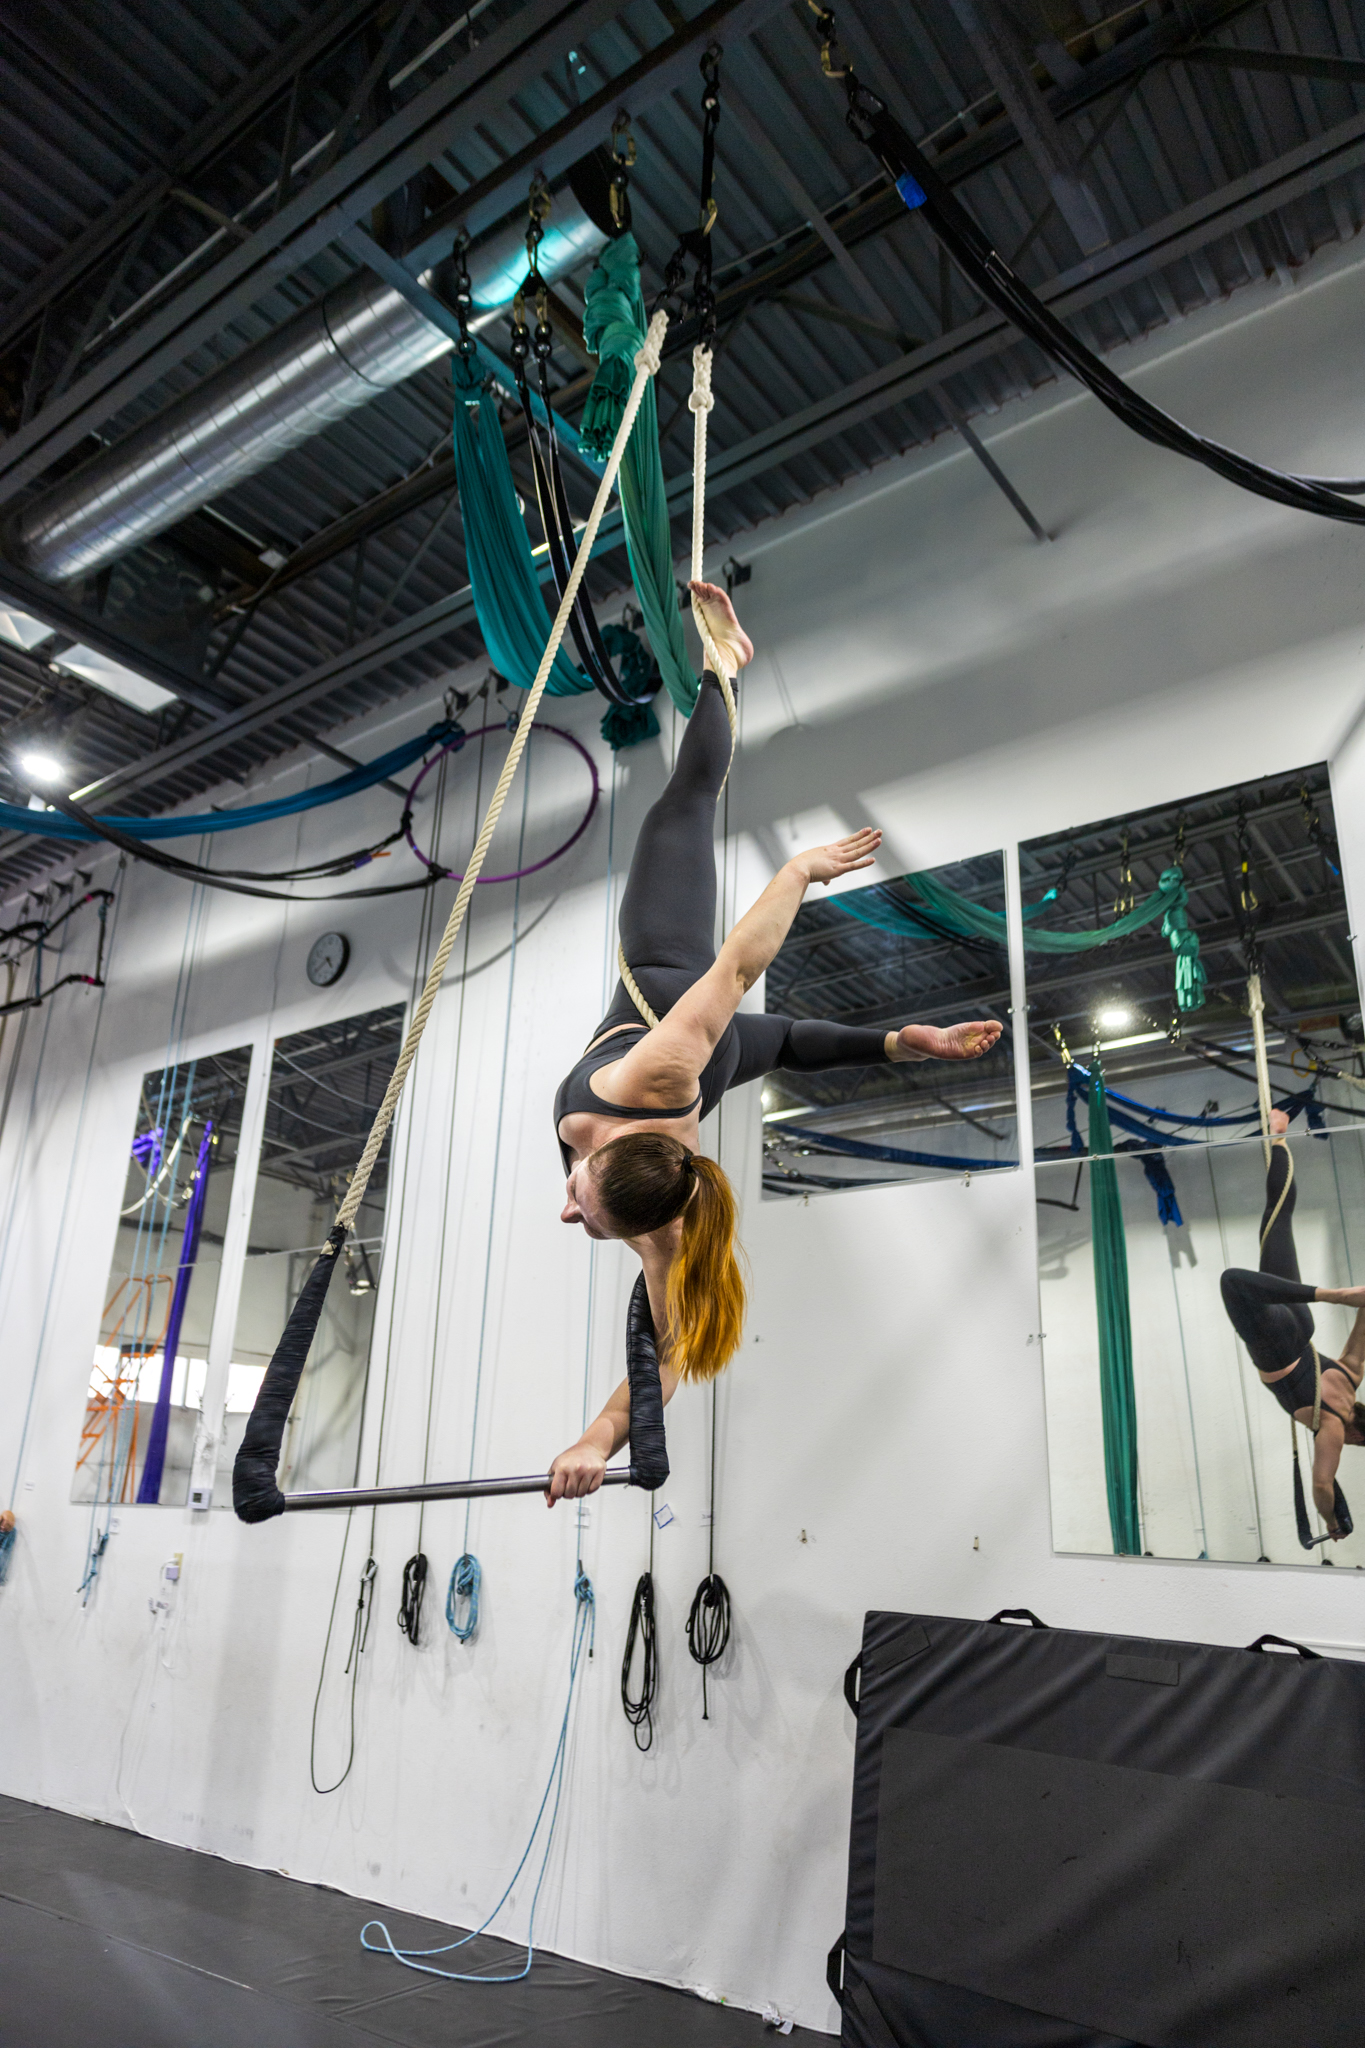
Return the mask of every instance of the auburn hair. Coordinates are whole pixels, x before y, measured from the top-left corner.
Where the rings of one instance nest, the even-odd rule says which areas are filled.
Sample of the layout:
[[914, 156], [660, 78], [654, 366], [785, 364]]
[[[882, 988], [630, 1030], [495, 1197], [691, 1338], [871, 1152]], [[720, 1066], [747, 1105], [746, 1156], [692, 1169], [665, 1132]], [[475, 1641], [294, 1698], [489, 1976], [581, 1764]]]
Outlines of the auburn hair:
[[740, 1347], [746, 1307], [746, 1291], [739, 1260], [736, 1199], [728, 1178], [714, 1160], [693, 1153], [676, 1138], [659, 1132], [640, 1132], [612, 1140], [592, 1155], [592, 1175], [608, 1218], [622, 1236], [635, 1237], [659, 1230], [682, 1216], [682, 1240], [667, 1279], [668, 1363], [684, 1380], [705, 1381], [717, 1376]]

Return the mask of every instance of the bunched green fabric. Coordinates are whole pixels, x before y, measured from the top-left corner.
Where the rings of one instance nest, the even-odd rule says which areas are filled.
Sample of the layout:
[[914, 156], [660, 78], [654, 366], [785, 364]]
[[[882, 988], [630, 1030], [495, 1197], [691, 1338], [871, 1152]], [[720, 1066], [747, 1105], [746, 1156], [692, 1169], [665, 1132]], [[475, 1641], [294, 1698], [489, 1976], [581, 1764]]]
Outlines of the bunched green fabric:
[[[551, 627], [518, 500], [496, 404], [483, 393], [480, 371], [454, 354], [454, 451], [469, 574], [480, 628], [493, 667], [519, 689], [529, 691], [550, 635]], [[562, 696], [590, 691], [593, 683], [559, 651], [547, 687], [547, 694]]]
[[[690, 716], [700, 688], [688, 657], [678, 605], [669, 516], [659, 446], [656, 398], [653, 379], [646, 388], [620, 471], [619, 485], [630, 568], [649, 641], [671, 699], [684, 716]], [[588, 349], [599, 356], [599, 367], [586, 399], [579, 442], [585, 454], [596, 458], [609, 453], [632, 381], [634, 357], [646, 337], [647, 315], [641, 290], [639, 252], [633, 236], [628, 231], [606, 245], [589, 277], [584, 316], [584, 337]]]
[[[1159, 919], [1175, 955], [1175, 994], [1181, 1013], [1200, 1009], [1205, 999], [1206, 975], [1199, 956], [1199, 941], [1188, 916], [1188, 894], [1182, 869], [1172, 866], [1161, 873], [1157, 889], [1131, 911], [1100, 928], [1072, 932], [1048, 930], [1035, 922], [1052, 897], [1023, 908], [1022, 938], [1026, 951], [1073, 955], [1112, 943]], [[927, 874], [915, 873], [903, 878], [928, 915], [928, 921], [916, 917], [916, 906], [871, 890], [846, 893], [834, 899], [841, 910], [859, 921], [900, 936], [943, 937], [945, 929], [967, 938], [987, 939], [1003, 947], [1007, 944], [1006, 914], [981, 906]]]
[[1141, 1535], [1137, 1491], [1138, 1469], [1137, 1430], [1126, 1239], [1103, 1076], [1097, 1060], [1089, 1073], [1088, 1136], [1092, 1247], [1095, 1285], [1107, 1505], [1115, 1554], [1141, 1555]]

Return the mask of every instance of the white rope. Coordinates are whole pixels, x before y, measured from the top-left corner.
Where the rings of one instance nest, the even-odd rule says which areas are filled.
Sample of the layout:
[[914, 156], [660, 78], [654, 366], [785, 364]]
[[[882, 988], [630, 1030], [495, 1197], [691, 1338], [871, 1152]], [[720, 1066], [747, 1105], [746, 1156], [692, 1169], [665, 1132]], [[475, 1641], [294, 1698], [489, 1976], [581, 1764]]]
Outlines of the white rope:
[[1259, 1108], [1266, 1167], [1269, 1167], [1271, 1152], [1270, 1116], [1271, 1110], [1271, 1092], [1266, 1041], [1263, 1000], [1259, 973], [1253, 973], [1247, 980], [1247, 1001], [1252, 1024]]
[[[711, 385], [712, 355], [709, 349], [699, 346], [693, 350], [694, 384], [688, 403], [694, 417], [694, 455], [692, 521], [691, 581], [702, 581], [704, 551], [708, 417], [715, 403]], [[692, 596], [693, 618], [703, 645], [704, 665], [717, 676], [724, 697], [731, 730], [733, 759], [737, 735], [737, 715], [733, 689], [733, 672], [712, 636], [695, 591]]]
[[547, 644], [440, 943], [374, 1124], [337, 1214], [336, 1224], [348, 1230], [355, 1219], [433, 1006], [527, 740], [573, 608], [648, 380], [659, 371], [667, 314], [661, 310], [652, 317], [645, 341], [636, 355], [634, 381]]

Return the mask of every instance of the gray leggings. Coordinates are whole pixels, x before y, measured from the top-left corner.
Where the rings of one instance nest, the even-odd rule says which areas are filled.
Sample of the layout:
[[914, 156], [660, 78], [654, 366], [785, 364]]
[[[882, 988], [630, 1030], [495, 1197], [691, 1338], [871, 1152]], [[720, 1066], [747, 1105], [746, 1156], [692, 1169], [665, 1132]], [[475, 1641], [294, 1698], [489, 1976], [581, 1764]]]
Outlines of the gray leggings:
[[[716, 805], [731, 754], [729, 723], [720, 686], [709, 671], [681, 742], [671, 779], [641, 824], [619, 915], [620, 942], [643, 995], [659, 1017], [715, 962], [716, 875], [714, 842]], [[865, 1065], [885, 1059], [885, 1030], [769, 1014], [738, 1014], [724, 1033], [702, 1078], [704, 1115], [726, 1091], [777, 1069], [806, 1073]], [[610, 1009], [594, 1035], [640, 1017], [624, 985], [618, 982]]]

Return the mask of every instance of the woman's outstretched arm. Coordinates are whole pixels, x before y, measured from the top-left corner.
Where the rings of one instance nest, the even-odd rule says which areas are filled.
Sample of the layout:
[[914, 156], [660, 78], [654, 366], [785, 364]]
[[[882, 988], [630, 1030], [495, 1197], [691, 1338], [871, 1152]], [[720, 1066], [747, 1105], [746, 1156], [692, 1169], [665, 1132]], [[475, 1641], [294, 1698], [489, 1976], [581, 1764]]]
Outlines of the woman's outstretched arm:
[[702, 1071], [743, 998], [775, 959], [811, 883], [828, 881], [871, 865], [882, 840], [879, 829], [866, 828], [840, 841], [807, 850], [786, 863], [728, 935], [713, 965], [674, 1005], [662, 1021], [624, 1057], [612, 1078], [612, 1098], [629, 1107], [663, 1106], [694, 1095]]

